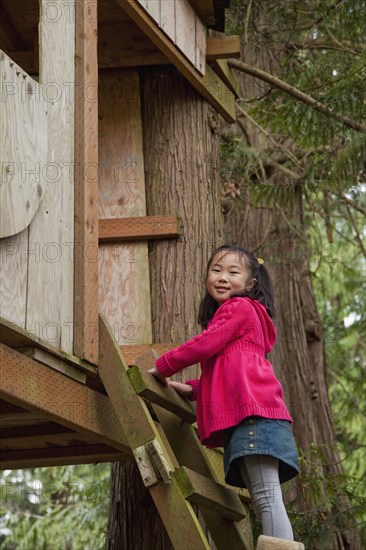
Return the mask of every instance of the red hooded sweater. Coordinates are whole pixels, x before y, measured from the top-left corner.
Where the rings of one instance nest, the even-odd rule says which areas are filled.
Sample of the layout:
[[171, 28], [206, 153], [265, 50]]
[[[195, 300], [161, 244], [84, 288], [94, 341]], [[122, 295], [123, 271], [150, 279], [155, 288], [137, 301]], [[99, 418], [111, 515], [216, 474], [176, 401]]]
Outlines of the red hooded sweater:
[[292, 420], [284, 402], [282, 388], [274, 373], [271, 363], [264, 356], [271, 350], [276, 340], [276, 333], [273, 323], [262, 304], [247, 297], [235, 297], [227, 300], [220, 306], [204, 331], [190, 340], [159, 357], [156, 362], [157, 369], [165, 376], [169, 377], [184, 368], [200, 362], [202, 373], [200, 379], [186, 381], [195, 389], [191, 400], [197, 400], [197, 424], [201, 443], [208, 447], [219, 447], [223, 445], [223, 430], [239, 423], [245, 418], [253, 415], [275, 419]]

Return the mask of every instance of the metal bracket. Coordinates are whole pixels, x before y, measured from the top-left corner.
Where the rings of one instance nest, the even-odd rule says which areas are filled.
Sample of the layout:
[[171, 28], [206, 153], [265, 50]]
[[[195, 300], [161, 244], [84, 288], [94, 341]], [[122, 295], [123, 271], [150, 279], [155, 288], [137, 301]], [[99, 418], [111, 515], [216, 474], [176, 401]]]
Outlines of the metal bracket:
[[155, 485], [161, 478], [165, 484], [170, 483], [172, 470], [166, 458], [159, 442], [157, 438], [154, 438], [153, 440], [140, 447], [136, 448], [133, 452], [144, 484], [147, 487]]

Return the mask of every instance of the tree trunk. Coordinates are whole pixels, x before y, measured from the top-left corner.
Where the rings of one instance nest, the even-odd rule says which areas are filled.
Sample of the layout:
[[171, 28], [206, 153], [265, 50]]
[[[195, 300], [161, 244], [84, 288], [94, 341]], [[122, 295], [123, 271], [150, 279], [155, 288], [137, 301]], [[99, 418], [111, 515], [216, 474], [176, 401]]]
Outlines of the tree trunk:
[[[180, 239], [153, 241], [149, 248], [153, 342], [182, 342], [198, 332], [197, 311], [203, 288], [203, 275], [208, 257], [214, 247], [222, 243], [223, 223], [219, 198], [218, 163], [218, 136], [215, 132], [216, 121], [208, 105], [173, 67], [156, 67], [143, 70], [141, 80], [147, 215], [177, 214], [182, 220], [182, 234]], [[143, 485], [133, 460], [126, 463], [116, 463], [112, 470], [112, 485], [107, 547], [111, 550], [171, 550], [171, 545], [151, 497]], [[191, 367], [175, 379], [187, 379], [198, 375], [196, 367]]]

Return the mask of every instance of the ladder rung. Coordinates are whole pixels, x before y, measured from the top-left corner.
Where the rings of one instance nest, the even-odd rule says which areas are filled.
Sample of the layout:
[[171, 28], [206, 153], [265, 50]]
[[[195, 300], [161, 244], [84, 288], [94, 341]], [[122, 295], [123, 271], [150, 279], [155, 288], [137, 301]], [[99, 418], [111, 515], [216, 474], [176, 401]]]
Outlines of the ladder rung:
[[216, 511], [220, 513], [224, 516], [235, 521], [240, 521], [247, 515], [238, 495], [231, 490], [212, 480], [193, 471], [186, 467], [182, 467], [173, 474], [177, 481], [179, 486], [185, 498], [190, 501]]
[[193, 404], [180, 396], [173, 388], [164, 386], [154, 377], [149, 374], [142, 367], [134, 366], [128, 369], [127, 373], [137, 394], [154, 403], [172, 412], [181, 418], [191, 423], [196, 422], [196, 416]]

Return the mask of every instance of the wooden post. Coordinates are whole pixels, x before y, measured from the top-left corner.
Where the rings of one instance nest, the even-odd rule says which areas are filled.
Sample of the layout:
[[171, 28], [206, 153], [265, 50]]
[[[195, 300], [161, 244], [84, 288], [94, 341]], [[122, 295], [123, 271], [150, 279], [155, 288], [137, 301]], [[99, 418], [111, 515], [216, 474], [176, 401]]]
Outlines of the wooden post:
[[75, 98], [76, 104], [75, 123], [75, 254], [74, 333], [74, 354], [95, 364], [98, 360], [98, 199], [98, 99], [97, 30], [97, 0], [91, 2], [76, 2], [76, 44], [75, 67], [76, 75]]

